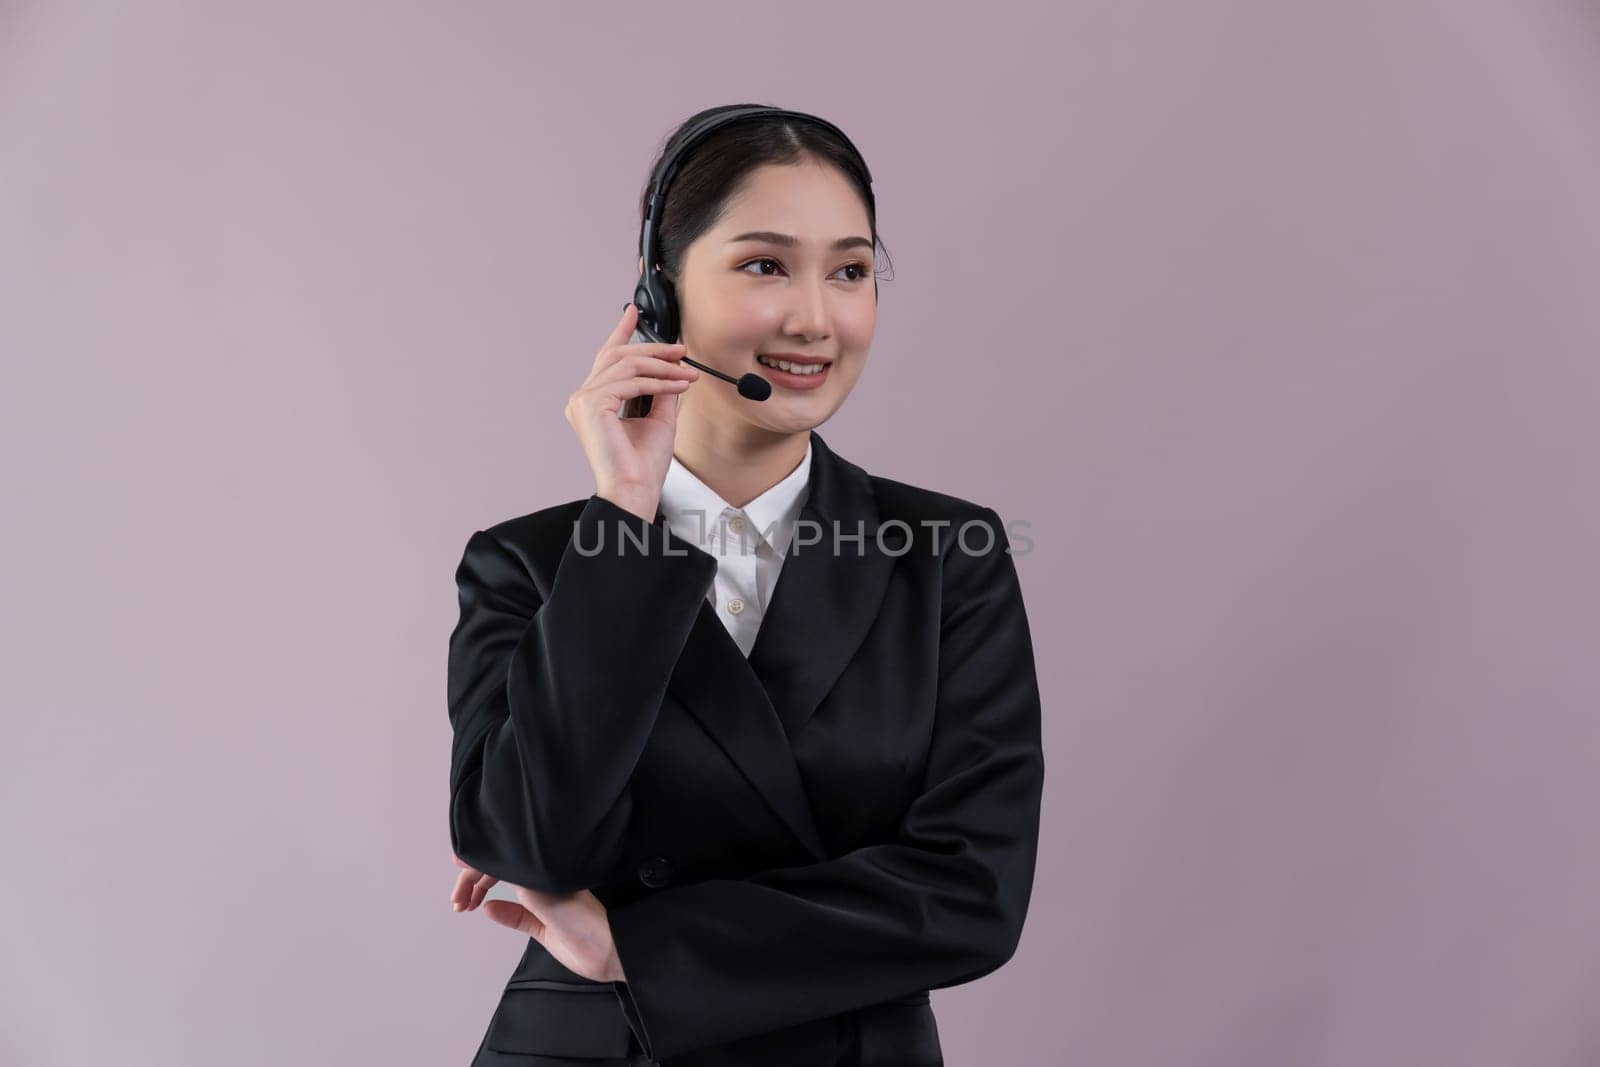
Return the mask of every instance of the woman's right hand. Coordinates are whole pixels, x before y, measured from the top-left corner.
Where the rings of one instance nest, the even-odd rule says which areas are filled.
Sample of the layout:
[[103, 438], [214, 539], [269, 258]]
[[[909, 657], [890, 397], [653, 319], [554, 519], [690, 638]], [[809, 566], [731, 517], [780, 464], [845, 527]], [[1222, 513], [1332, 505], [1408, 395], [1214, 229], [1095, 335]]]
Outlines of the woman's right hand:
[[[679, 394], [701, 375], [698, 370], [681, 362], [687, 347], [681, 344], [629, 343], [637, 321], [637, 309], [631, 302], [596, 356], [589, 377], [568, 399], [564, 413], [577, 435], [593, 474], [598, 495], [649, 521], [654, 521], [662, 486], [673, 455]], [[646, 394], [653, 394], [649, 415], [622, 419], [618, 415], [625, 401]]]

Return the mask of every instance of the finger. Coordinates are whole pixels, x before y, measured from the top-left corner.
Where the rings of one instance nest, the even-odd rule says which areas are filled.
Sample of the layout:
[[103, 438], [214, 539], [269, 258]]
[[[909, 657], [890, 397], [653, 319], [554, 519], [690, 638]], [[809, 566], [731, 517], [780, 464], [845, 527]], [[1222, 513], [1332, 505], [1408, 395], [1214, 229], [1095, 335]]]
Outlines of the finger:
[[469, 870], [460, 871], [451, 895], [451, 900], [455, 911], [466, 910], [470, 899], [472, 889], [478, 878], [477, 872]]
[[452, 902], [456, 911], [471, 911], [481, 903], [486, 892], [497, 880], [492, 876], [484, 875], [474, 870], [468, 869], [460, 873], [452, 895]]
[[681, 392], [693, 384], [693, 380], [685, 378], [664, 378], [642, 375], [634, 377], [605, 381], [588, 386], [575, 395], [574, 402], [587, 418], [599, 415], [616, 415], [627, 401], [641, 395], [650, 394]]
[[607, 384], [601, 395], [601, 410], [607, 413], [616, 413], [625, 402], [641, 395], [651, 395], [681, 393], [694, 383], [684, 379], [672, 379], [641, 376]]
[[533, 913], [515, 902], [503, 900], [494, 900], [487, 903], [484, 909], [486, 915], [495, 922], [524, 933], [531, 938], [542, 939], [545, 927]]
[[602, 349], [596, 358], [591, 371], [591, 377], [604, 373], [607, 369], [634, 358], [647, 357], [662, 361], [677, 362], [686, 354], [686, 346], [682, 344], [670, 344], [641, 341]]
[[618, 322], [607, 341], [607, 346], [623, 344], [636, 328], [638, 312], [637, 306], [630, 301], [624, 307]]
[[630, 301], [624, 308], [620, 319], [598, 351], [602, 354], [615, 347], [626, 344], [636, 327], [637, 323], [637, 307]]
[[488, 891], [498, 882], [497, 878], [487, 875], [483, 875], [477, 881], [472, 890], [471, 898], [466, 909], [471, 910], [479, 906], [483, 901]]
[[601, 369], [593, 375], [589, 384], [596, 385], [635, 376], [664, 377], [680, 377], [690, 381], [696, 380], [701, 375], [699, 369], [682, 362], [683, 352], [655, 355], [634, 351], [622, 356], [609, 366]]
[[679, 404], [684, 394], [684, 390], [679, 390], [675, 394], [662, 396], [652, 402], [650, 410], [643, 418], [647, 420], [653, 420], [670, 427], [675, 427]]

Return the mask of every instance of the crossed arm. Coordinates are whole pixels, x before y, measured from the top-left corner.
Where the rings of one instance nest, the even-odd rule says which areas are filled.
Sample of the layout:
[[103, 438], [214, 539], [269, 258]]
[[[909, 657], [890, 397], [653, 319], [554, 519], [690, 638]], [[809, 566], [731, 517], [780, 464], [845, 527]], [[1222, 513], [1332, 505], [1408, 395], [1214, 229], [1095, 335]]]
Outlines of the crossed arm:
[[[1029, 629], [1015, 567], [998, 516], [986, 507], [981, 515], [996, 532], [993, 551], [973, 557], [955, 546], [944, 551], [939, 670], [934, 729], [921, 793], [908, 809], [897, 839], [818, 863], [666, 888], [608, 912], [610, 932], [627, 981], [612, 983], [630, 1024], [651, 1058], [658, 1059], [925, 990], [956, 985], [991, 973], [1014, 954], [1032, 891], [1043, 780], [1039, 698]], [[477, 534], [459, 571], [464, 617], [452, 640], [452, 717], [458, 736], [452, 771], [452, 841], [464, 862], [511, 883], [559, 893], [599, 884], [618, 855], [630, 808], [625, 783], [649, 734], [665, 683], [715, 569], [714, 556], [564, 558], [547, 602], [495, 592], [516, 580], [509, 555], [496, 554]], [[582, 698], [604, 690], [609, 700], [597, 728], [581, 731], [561, 707], [597, 710]], [[609, 669], [610, 653], [584, 661], [576, 649], [639, 648], [625, 673]], [[649, 635], [625, 632], [642, 601], [654, 608]], [[616, 518], [608, 501], [592, 497], [578, 525], [588, 520]], [[505, 687], [504, 704], [492, 697], [496, 673]], [[579, 587], [601, 599], [578, 607]], [[556, 625], [567, 638], [552, 648]], [[633, 680], [619, 691], [618, 674]]]

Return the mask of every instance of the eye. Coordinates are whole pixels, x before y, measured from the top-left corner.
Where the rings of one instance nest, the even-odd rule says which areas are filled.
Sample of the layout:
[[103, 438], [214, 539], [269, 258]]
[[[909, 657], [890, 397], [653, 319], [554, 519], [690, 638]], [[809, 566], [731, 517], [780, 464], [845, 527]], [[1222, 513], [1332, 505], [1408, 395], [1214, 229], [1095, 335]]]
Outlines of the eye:
[[[840, 268], [840, 271], [852, 270], [856, 272], [855, 276], [845, 279], [849, 281], [860, 281], [871, 276], [871, 269], [867, 264], [860, 262], [853, 262]], [[770, 264], [777, 268], [781, 269], [781, 264], [775, 259], [771, 257], [761, 257], [742, 264], [738, 269], [744, 271], [751, 266]], [[774, 275], [762, 269], [758, 274], [769, 277]]]
[[[763, 264], [771, 264], [776, 267], [779, 266], [776, 260], [771, 258], [761, 258], [748, 262], [738, 269], [743, 270], [752, 265]], [[761, 271], [762, 275], [767, 275], [767, 271]]]

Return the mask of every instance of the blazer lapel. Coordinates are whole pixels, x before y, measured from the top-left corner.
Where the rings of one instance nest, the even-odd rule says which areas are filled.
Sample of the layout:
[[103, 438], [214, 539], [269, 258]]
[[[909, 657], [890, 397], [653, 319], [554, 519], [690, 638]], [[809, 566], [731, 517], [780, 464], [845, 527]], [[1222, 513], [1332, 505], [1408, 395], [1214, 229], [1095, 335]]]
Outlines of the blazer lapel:
[[813, 430], [813, 466], [809, 493], [748, 661], [768, 693], [788, 738], [795, 738], [855, 654], [877, 614], [896, 558], [878, 547], [879, 514], [866, 472], [836, 456]]
[[790, 744], [860, 647], [885, 592], [895, 558], [877, 546], [878, 513], [867, 474], [830, 451], [818, 433], [811, 431], [812, 459], [808, 496], [748, 661], [709, 603], [703, 601], [668, 686], [722, 748], [796, 838], [819, 860], [828, 857]]

